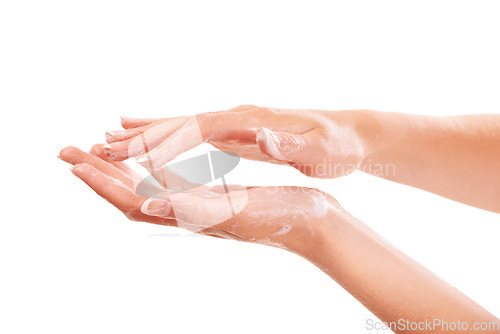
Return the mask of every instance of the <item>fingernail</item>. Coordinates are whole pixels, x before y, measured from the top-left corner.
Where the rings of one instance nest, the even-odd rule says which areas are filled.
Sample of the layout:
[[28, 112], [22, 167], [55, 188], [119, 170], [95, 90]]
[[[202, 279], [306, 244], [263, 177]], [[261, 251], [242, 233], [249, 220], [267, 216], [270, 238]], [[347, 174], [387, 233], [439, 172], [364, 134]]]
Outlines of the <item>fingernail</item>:
[[107, 143], [114, 141], [114, 137], [113, 136], [110, 132], [106, 132], [105, 134], [105, 138], [106, 142], [109, 142]]
[[108, 131], [110, 132], [106, 132], [106, 138], [108, 138], [112, 140], [113, 141], [119, 140], [123, 140], [127, 134], [127, 131]]
[[70, 167], [70, 171], [74, 173], [74, 172], [79, 170], [83, 168], [86, 168], [84, 167], [89, 165], [85, 163], [80, 163], [82, 164], [77, 164]]
[[172, 209], [171, 208], [171, 204], [168, 200], [153, 198], [148, 198], [143, 204], [141, 208], [141, 212], [147, 215], [167, 218], [171, 216]]
[[113, 158], [114, 156], [114, 155], [111, 151], [111, 146], [109, 144], [105, 144], [101, 146], [103, 147], [102, 148], [105, 155], [109, 158]]

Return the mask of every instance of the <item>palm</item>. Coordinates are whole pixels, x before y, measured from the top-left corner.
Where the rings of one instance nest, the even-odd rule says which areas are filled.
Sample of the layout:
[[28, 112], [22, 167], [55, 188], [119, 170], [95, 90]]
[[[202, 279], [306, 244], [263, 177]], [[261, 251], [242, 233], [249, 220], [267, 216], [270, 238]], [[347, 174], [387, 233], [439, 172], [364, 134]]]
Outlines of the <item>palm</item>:
[[327, 195], [314, 189], [291, 187], [253, 187], [229, 186], [229, 192], [222, 186], [209, 187], [201, 186], [179, 193], [170, 194], [164, 189], [157, 189], [157, 198], [149, 198], [136, 195], [135, 186], [140, 179], [122, 162], [109, 162], [103, 159], [105, 155], [100, 145], [94, 145], [90, 154], [73, 147], [64, 148], [59, 155], [61, 159], [75, 165], [74, 174], [85, 182], [98, 194], [116, 207], [132, 220], [164, 225], [182, 227], [202, 234], [279, 246], [283, 246], [286, 239], [303, 237], [316, 219], [320, 219], [329, 210], [330, 202]]

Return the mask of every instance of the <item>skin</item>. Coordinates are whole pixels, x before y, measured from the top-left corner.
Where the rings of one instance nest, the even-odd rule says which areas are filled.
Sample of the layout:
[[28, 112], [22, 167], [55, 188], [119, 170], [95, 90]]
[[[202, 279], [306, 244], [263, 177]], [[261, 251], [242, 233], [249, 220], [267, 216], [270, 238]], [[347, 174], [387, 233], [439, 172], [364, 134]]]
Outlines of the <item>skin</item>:
[[[101, 145], [95, 145], [88, 154], [74, 147], [67, 147], [60, 152], [59, 158], [73, 165], [72, 172], [98, 194], [117, 208], [132, 220], [170, 226], [183, 226], [201, 234], [268, 245], [288, 250], [305, 258], [329, 275], [381, 320], [385, 322], [396, 322], [400, 319], [417, 322], [436, 319], [452, 322], [459, 320], [472, 326], [473, 322], [492, 322], [500, 321], [480, 306], [386, 241], [367, 226], [349, 214], [331, 196], [315, 189], [292, 187], [230, 187], [230, 194], [234, 200], [242, 193], [246, 193], [248, 200], [243, 209], [228, 218], [224, 210], [213, 210], [224, 206], [225, 193], [220, 187], [203, 187], [183, 193], [184, 198], [189, 198], [181, 209], [182, 222], [176, 216], [177, 211], [173, 208], [171, 199], [174, 195], [151, 199], [140, 197], [133, 191], [134, 175], [126, 165], [120, 162], [108, 161]], [[216, 218], [218, 214], [223, 216], [219, 223], [207, 227], [207, 217]], [[201, 211], [201, 214], [188, 216], [182, 213]], [[396, 330], [397, 333], [408, 333], [416, 331]], [[481, 333], [470, 330], [463, 333]], [[492, 330], [483, 333], [500, 333]], [[435, 331], [440, 334], [448, 331]]]
[[[105, 150], [111, 160], [122, 160], [136, 156], [144, 166], [153, 170], [160, 167], [182, 153], [204, 142], [208, 142], [220, 150], [235, 152], [243, 158], [290, 165], [306, 175], [321, 178], [332, 178], [346, 175], [358, 169], [372, 175], [432, 192], [459, 202], [494, 212], [500, 213], [500, 177], [494, 177], [500, 172], [500, 115], [470, 115], [447, 117], [439, 117], [359, 110], [345, 111], [301, 110], [280, 109], [250, 106], [241, 106], [230, 110], [169, 119], [122, 120], [126, 130], [106, 133], [108, 145]], [[152, 165], [147, 160], [145, 154], [148, 150]], [[131, 151], [129, 147], [140, 147]]]
[[[61, 159], [74, 165], [72, 171], [97, 193], [124, 213], [129, 219], [164, 225], [183, 227], [202, 234], [264, 244], [282, 248], [302, 256], [329, 275], [381, 320], [388, 323], [395, 323], [402, 319], [415, 322], [422, 322], [440, 319], [450, 323], [459, 320], [470, 326], [461, 333], [500, 333], [500, 329], [475, 330], [471, 327], [477, 322], [499, 322], [496, 317], [383, 239], [367, 226], [349, 214], [329, 195], [314, 189], [291, 187], [251, 187], [231, 186], [227, 195], [222, 188], [201, 186], [179, 194], [171, 194], [165, 188], [160, 197], [148, 199], [137, 196], [134, 186], [140, 179], [121, 161], [134, 156], [153, 172], [179, 154], [203, 142], [208, 142], [220, 149], [235, 152], [246, 158], [289, 165], [309, 176], [320, 177], [339, 177], [358, 169], [387, 179], [415, 186], [472, 205], [499, 212], [499, 182], [484, 175], [500, 169], [498, 136], [500, 132], [498, 116], [466, 116], [442, 118], [362, 111], [342, 111], [338, 112], [316, 111], [280, 110], [250, 106], [242, 106], [228, 111], [168, 119], [121, 119], [124, 130], [107, 134], [108, 146], [96, 145], [87, 153], [73, 147], [64, 148], [59, 155]], [[392, 329], [397, 333], [457, 333], [437, 327], [433, 330], [416, 330]], [[394, 170], [373, 167], [396, 165]], [[233, 202], [228, 207], [228, 196]]]

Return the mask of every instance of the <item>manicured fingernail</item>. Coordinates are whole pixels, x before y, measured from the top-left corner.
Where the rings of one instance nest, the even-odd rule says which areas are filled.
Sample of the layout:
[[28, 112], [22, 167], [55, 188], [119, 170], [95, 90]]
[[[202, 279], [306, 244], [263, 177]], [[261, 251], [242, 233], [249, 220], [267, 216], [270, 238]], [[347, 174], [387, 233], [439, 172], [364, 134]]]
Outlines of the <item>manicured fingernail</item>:
[[81, 170], [87, 167], [88, 166], [90, 165], [86, 163], [80, 163], [82, 164], [77, 164], [70, 167], [70, 171], [74, 173], [76, 171]]
[[107, 141], [108, 139], [112, 141], [123, 140], [127, 134], [127, 131], [109, 131], [111, 132], [106, 132], [106, 137]]
[[108, 132], [105, 133], [105, 138], [106, 142], [113, 142], [114, 140], [114, 135], [113, 137], [112, 133]]
[[143, 204], [141, 208], [141, 212], [147, 215], [167, 218], [170, 217], [172, 211], [171, 204], [168, 200], [153, 198], [148, 198]]
[[108, 144], [106, 144], [102, 146], [102, 147], [104, 154], [108, 157], [110, 157], [114, 154], [111, 151], [111, 146]]
[[111, 150], [111, 146], [107, 144], [103, 145], [102, 146], [103, 151], [107, 158], [112, 160], [116, 159], [117, 154], [113, 153]]

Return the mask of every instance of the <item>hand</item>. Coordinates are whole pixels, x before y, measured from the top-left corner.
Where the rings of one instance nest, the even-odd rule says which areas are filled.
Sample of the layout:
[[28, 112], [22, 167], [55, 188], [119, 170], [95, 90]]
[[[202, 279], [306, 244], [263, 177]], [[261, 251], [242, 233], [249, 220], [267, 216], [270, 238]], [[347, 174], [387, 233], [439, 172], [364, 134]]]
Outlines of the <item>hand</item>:
[[185, 228], [202, 234], [276, 246], [298, 253], [306, 253], [309, 246], [313, 245], [314, 230], [331, 219], [331, 214], [339, 209], [338, 203], [330, 196], [316, 189], [292, 187], [247, 187], [230, 186], [227, 195], [222, 186], [218, 187], [201, 186], [181, 193], [170, 194], [164, 190], [163, 195], [155, 198], [140, 197], [135, 192], [134, 186], [141, 180], [122, 162], [107, 161], [101, 145], [94, 145], [90, 154], [73, 147], [67, 147], [60, 152], [61, 159], [74, 165], [72, 172], [86, 183], [98, 194], [120, 210], [131, 220]]
[[165, 119], [122, 119], [122, 125], [126, 130], [105, 133], [108, 144], [104, 150], [111, 160], [124, 160], [130, 157], [138, 157], [141, 164], [150, 169], [156, 169], [167, 163], [180, 154], [204, 142], [208, 142], [220, 150], [233, 152], [247, 159], [290, 165], [306, 175], [321, 178], [330, 178], [346, 175], [358, 169], [370, 150], [368, 133], [373, 132], [373, 127], [367, 132], [366, 119], [370, 112], [360, 111], [334, 111], [279, 109], [251, 106], [241, 106], [230, 110], [200, 114], [192, 117], [181, 117]]
[[[67, 147], [61, 151], [60, 158], [74, 165], [72, 171], [97, 193], [124, 213], [129, 219], [164, 225], [181, 226], [202, 234], [264, 244], [279, 247], [301, 255], [329, 275], [380, 319], [388, 323], [405, 319], [410, 322], [419, 323], [441, 318], [449, 324], [457, 319], [470, 324], [481, 322], [492, 324], [499, 321], [493, 315], [383, 239], [367, 226], [344, 211], [333, 198], [315, 189], [291, 187], [254, 187], [250, 188], [231, 186], [226, 194], [222, 188], [201, 186], [182, 193], [169, 194], [165, 191], [162, 198], [147, 198], [138, 196], [133, 189], [140, 180], [124, 163], [104, 161], [106, 156], [101, 145], [95, 145], [90, 154], [73, 147]], [[489, 333], [500, 333], [497, 329]]]

